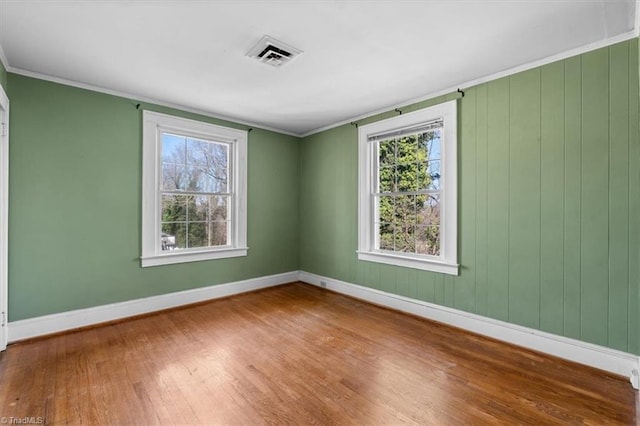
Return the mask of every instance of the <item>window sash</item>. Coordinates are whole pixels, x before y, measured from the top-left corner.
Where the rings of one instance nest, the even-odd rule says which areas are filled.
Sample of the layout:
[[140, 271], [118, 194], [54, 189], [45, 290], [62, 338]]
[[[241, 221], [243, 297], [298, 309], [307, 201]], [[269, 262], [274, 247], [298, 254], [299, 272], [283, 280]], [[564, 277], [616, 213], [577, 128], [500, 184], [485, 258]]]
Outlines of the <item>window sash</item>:
[[[373, 178], [371, 181], [372, 187], [370, 193], [370, 206], [372, 213], [373, 221], [370, 222], [372, 238], [372, 245], [371, 250], [391, 253], [406, 254], [412, 254], [423, 258], [442, 260], [445, 256], [441, 249], [439, 255], [432, 255], [414, 252], [406, 252], [381, 248], [379, 226], [382, 222], [380, 220], [380, 214], [379, 197], [384, 196], [397, 197], [395, 196], [428, 195], [438, 195], [441, 201], [445, 192], [446, 184], [443, 174], [439, 178], [439, 183], [440, 189], [434, 190], [425, 189], [421, 190], [391, 191], [379, 191], [380, 185], [379, 144], [383, 141], [421, 134], [431, 130], [443, 128], [443, 120], [440, 118], [416, 126], [368, 136], [372, 159], [372, 170]], [[439, 162], [440, 160], [443, 164], [446, 160], [444, 151], [441, 147], [445, 144], [444, 135], [441, 134], [439, 143], [441, 144]], [[439, 222], [438, 225], [439, 230], [438, 241], [439, 247], [442, 247], [444, 236]], [[416, 163], [428, 166], [430, 160], [427, 159], [422, 162]], [[438, 207], [442, 211], [442, 201]]]

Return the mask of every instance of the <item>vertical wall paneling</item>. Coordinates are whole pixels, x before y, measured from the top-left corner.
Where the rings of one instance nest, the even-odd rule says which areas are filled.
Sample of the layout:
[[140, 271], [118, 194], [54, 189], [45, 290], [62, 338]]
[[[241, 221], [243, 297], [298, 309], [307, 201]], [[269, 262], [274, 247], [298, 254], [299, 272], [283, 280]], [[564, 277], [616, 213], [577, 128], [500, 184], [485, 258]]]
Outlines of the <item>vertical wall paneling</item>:
[[453, 307], [455, 302], [455, 284], [456, 278], [450, 275], [444, 275], [443, 278], [444, 300], [443, 304], [449, 307]]
[[434, 295], [434, 302], [440, 305], [444, 305], [445, 296], [444, 295], [444, 291], [445, 286], [444, 279], [444, 274], [437, 274], [434, 280], [435, 284]]
[[[308, 197], [302, 188], [301, 269], [316, 273], [546, 331], [634, 353], [640, 353], [640, 199], [639, 86], [638, 40], [632, 40], [466, 89], [466, 95], [459, 103], [459, 277], [356, 261], [355, 239], [327, 237], [324, 232], [347, 232], [357, 226], [356, 206], [334, 211], [345, 216], [328, 219], [308, 207], [322, 208], [323, 204], [355, 198], [354, 188], [329, 176], [336, 175], [335, 168], [354, 168], [344, 160], [358, 146], [354, 131], [329, 130], [303, 139], [301, 146], [304, 162], [302, 183], [310, 188], [329, 187]], [[344, 267], [330, 264], [340, 262], [343, 255], [355, 263], [344, 278]], [[444, 97], [415, 104], [406, 111], [422, 108], [448, 98]], [[327, 263], [327, 250], [337, 257]], [[372, 120], [394, 114], [382, 114]]]
[[563, 268], [564, 246], [563, 238], [564, 230], [564, 117], [565, 110], [564, 93], [565, 66], [562, 61], [542, 67], [541, 127], [541, 219], [540, 282], [540, 329], [560, 335], [563, 331]]
[[[396, 288], [397, 294], [407, 297], [411, 297], [409, 289], [409, 274], [410, 268], [396, 268]], [[413, 297], [417, 297], [414, 294]]]
[[[368, 275], [368, 263], [366, 262], [356, 262], [356, 272], [354, 284], [362, 285], [364, 286], [368, 284], [366, 280]], [[304, 267], [301, 266], [301, 269], [304, 270]]]
[[431, 273], [424, 271], [413, 270], [414, 280], [417, 275], [421, 278], [419, 279], [420, 285], [416, 287], [416, 291], [420, 299], [433, 303], [435, 299], [435, 291], [436, 283], [441, 277], [441, 275]]
[[608, 228], [609, 261], [608, 328], [607, 333], [609, 346], [627, 349], [628, 320], [629, 238], [629, 156], [629, 113], [629, 46], [623, 44], [610, 47], [609, 109], [609, 221]]
[[[418, 280], [418, 271], [414, 269], [407, 269], [408, 292], [408, 296], [412, 298], [417, 298]], [[433, 302], [434, 298], [434, 279], [436, 278], [435, 274], [430, 277], [429, 289], [430, 288], [427, 292], [429, 298], [426, 300]], [[422, 285], [422, 283], [419, 284]]]
[[460, 276], [453, 280], [454, 285], [453, 304], [455, 308], [475, 312], [475, 265], [476, 201], [476, 161], [475, 157], [476, 145], [476, 103], [478, 88], [473, 88], [466, 91], [465, 97], [459, 101], [460, 105], [459, 124], [460, 132], [458, 152], [463, 153], [472, 153], [472, 155], [459, 155], [459, 200], [458, 204], [459, 234], [466, 236], [460, 240], [458, 248], [459, 261], [461, 265]]
[[509, 96], [510, 80], [506, 78], [488, 83], [488, 108], [487, 121], [488, 143], [487, 147], [488, 153], [488, 223], [487, 252], [488, 258], [487, 315], [504, 321], [508, 321], [509, 305], [509, 168]]
[[581, 208], [582, 204], [581, 195], [581, 159], [582, 155], [581, 138], [582, 133], [581, 129], [582, 81], [581, 75], [582, 61], [581, 56], [565, 60], [565, 83], [564, 87], [565, 107], [564, 117], [565, 131], [564, 157], [565, 161], [564, 174], [564, 275], [564, 336], [575, 338], [580, 338], [581, 268]]
[[366, 285], [371, 287], [375, 289], [381, 290], [381, 275], [380, 271], [382, 264], [371, 262], [367, 262], [368, 266], [368, 277]]
[[434, 279], [436, 275], [428, 272], [414, 270], [419, 277], [419, 284], [416, 288], [416, 298], [420, 300], [429, 301], [433, 301], [434, 283]]
[[391, 293], [397, 293], [396, 278], [396, 267], [384, 264], [380, 264], [380, 290]]
[[640, 110], [639, 106], [640, 98], [640, 90], [638, 77], [640, 73], [639, 58], [639, 51], [640, 43], [635, 39], [629, 46], [629, 114], [629, 144], [628, 148], [629, 168], [629, 233], [629, 281], [628, 350], [633, 353], [640, 354], [640, 226]]
[[488, 146], [488, 128], [487, 124], [488, 104], [488, 89], [486, 84], [477, 87], [476, 108], [476, 142], [475, 149], [476, 175], [475, 179], [476, 199], [475, 214], [476, 218], [475, 227], [476, 234], [475, 243], [475, 298], [476, 302], [475, 313], [486, 315], [487, 309], [488, 228], [488, 158], [487, 154]]
[[608, 79], [609, 65], [609, 49], [601, 49], [584, 55], [582, 71], [582, 154], [581, 175], [582, 183], [581, 274], [582, 278], [581, 295], [581, 339], [598, 344], [607, 344], [609, 256], [608, 216], [610, 195], [608, 182], [609, 172], [609, 87]]
[[[354, 276], [352, 272], [356, 267], [355, 257], [349, 255], [355, 253], [357, 246], [357, 227], [352, 225], [348, 218], [357, 219], [357, 201], [357, 167], [349, 167], [353, 164], [357, 164], [357, 143], [349, 145], [335, 161], [338, 169], [336, 186], [345, 185], [346, 191], [336, 191], [339, 197], [337, 201], [336, 221], [336, 231], [339, 235], [336, 246], [335, 255], [339, 257], [338, 262], [339, 267], [338, 278], [345, 281]], [[340, 140], [352, 137], [357, 137], [357, 131], [353, 125], [340, 127]], [[341, 152], [336, 147], [335, 152]], [[337, 218], [346, 218], [341, 220]]]
[[510, 107], [510, 172], [509, 176], [510, 188], [509, 197], [510, 201], [509, 208], [510, 213], [509, 230], [510, 241], [509, 262], [509, 320], [518, 324], [536, 328], [539, 326], [540, 263], [540, 68], [511, 76]]

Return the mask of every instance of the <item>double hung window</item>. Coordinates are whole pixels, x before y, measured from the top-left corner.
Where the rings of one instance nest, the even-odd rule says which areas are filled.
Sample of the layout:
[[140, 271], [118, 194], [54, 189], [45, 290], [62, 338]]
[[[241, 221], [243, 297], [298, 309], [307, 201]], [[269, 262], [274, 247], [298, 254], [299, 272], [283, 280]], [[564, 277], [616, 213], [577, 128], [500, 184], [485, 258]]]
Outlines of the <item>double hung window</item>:
[[457, 237], [456, 144], [456, 102], [452, 101], [439, 105], [359, 127], [359, 259], [452, 274], [458, 274], [456, 242]]
[[142, 266], [150, 266], [246, 255], [246, 164], [247, 132], [152, 112], [144, 111], [143, 146], [143, 243]]

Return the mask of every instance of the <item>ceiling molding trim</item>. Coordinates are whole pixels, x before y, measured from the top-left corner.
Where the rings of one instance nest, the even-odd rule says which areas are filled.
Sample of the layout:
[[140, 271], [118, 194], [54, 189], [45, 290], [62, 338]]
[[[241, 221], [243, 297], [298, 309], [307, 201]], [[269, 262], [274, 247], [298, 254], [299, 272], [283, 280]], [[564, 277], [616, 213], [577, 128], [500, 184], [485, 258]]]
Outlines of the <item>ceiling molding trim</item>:
[[179, 110], [185, 112], [192, 113], [211, 118], [227, 121], [231, 123], [247, 126], [253, 128], [257, 128], [299, 138], [301, 135], [293, 132], [243, 120], [232, 117], [214, 113], [208, 111], [190, 107], [176, 103], [168, 102], [146, 97], [131, 93], [115, 90], [67, 79], [22, 69], [9, 66], [4, 68], [9, 72], [28, 77], [82, 89], [110, 95], [138, 101]]
[[[639, 37], [640, 23], [637, 19], [636, 26], [632, 31], [604, 40], [592, 43], [570, 50], [553, 55], [545, 58], [472, 80], [460, 83], [442, 90], [435, 91], [425, 95], [405, 101], [401, 103], [388, 106], [357, 116], [353, 117], [309, 131], [299, 136], [303, 138], [319, 133], [347, 124], [372, 117], [381, 114], [405, 107], [441, 96], [453, 93], [459, 89], [465, 89], [495, 80], [549, 64], [555, 62], [576, 56]], [[637, 0], [637, 8], [640, 1]], [[640, 13], [635, 15], [640, 17]]]
[[635, 23], [632, 31], [604, 40], [588, 44], [577, 48], [509, 69], [472, 80], [396, 104], [388, 106], [314, 129], [304, 133], [298, 133], [247, 121], [236, 118], [182, 105], [177, 103], [167, 102], [130, 93], [105, 88], [89, 84], [22, 69], [10, 66], [0, 43], [0, 60], [7, 72], [101, 93], [140, 101], [196, 114], [215, 119], [223, 120], [242, 125], [259, 128], [270, 131], [296, 137], [303, 138], [353, 122], [368, 118], [417, 103], [455, 92], [459, 88], [468, 88], [515, 74], [605, 47], [621, 42], [640, 37], [640, 0], [635, 0]]

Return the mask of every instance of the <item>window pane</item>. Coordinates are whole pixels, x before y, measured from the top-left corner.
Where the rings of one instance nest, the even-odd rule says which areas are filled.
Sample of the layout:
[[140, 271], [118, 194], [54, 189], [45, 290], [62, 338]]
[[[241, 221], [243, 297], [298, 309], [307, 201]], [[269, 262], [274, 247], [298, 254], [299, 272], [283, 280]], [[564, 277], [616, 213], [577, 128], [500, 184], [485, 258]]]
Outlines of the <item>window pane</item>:
[[204, 196], [182, 195], [169, 195], [163, 194], [161, 247], [162, 251], [169, 250], [215, 246], [225, 246], [229, 244], [228, 237], [230, 196]]
[[182, 136], [172, 135], [173, 134], [162, 133], [162, 162], [166, 164], [179, 164], [186, 165], [186, 138]]
[[209, 201], [210, 215], [210, 221], [227, 221], [229, 214], [229, 196], [211, 196]]
[[379, 167], [391, 166], [396, 163], [395, 154], [395, 140], [386, 140], [378, 142]]
[[394, 196], [379, 196], [376, 201], [379, 214], [379, 218], [378, 218], [380, 222], [391, 223], [394, 221]]
[[181, 191], [186, 189], [187, 185], [187, 173], [185, 165], [171, 164], [162, 164], [162, 190], [169, 191]]
[[188, 237], [187, 246], [188, 248], [207, 247], [208, 245], [208, 238], [206, 222], [188, 222]]
[[378, 143], [379, 162], [378, 167], [378, 187], [377, 192], [399, 192], [429, 190], [437, 190], [441, 188], [440, 181], [441, 177], [440, 164], [440, 136], [441, 128], [419, 134], [411, 135], [397, 139], [385, 140]]
[[210, 163], [211, 154], [211, 150], [212, 144], [209, 142], [188, 138], [186, 143], [188, 163], [189, 165], [193, 165], [208, 166]]
[[416, 163], [407, 163], [405, 164], [401, 164], [397, 166], [396, 171], [397, 191], [400, 192], [413, 191], [416, 185], [417, 175], [418, 169]]
[[415, 242], [414, 231], [416, 219], [416, 214], [415, 195], [404, 195], [395, 197], [394, 208], [395, 238], [394, 236], [395, 251], [400, 252], [414, 252]]
[[214, 192], [229, 192], [228, 185], [228, 168], [216, 168], [212, 176], [214, 179]]
[[184, 180], [185, 182], [184, 186], [186, 190], [194, 192], [210, 192], [211, 187], [210, 180], [207, 175], [207, 171], [205, 168], [194, 166], [188, 166], [186, 169], [186, 175]]
[[416, 222], [416, 195], [400, 195], [395, 197], [394, 198], [394, 221], [397, 226], [403, 226], [406, 224], [414, 225]]
[[378, 192], [396, 192], [395, 178], [396, 180], [396, 170], [394, 165], [390, 167], [384, 167], [379, 170], [379, 187]]
[[434, 256], [440, 256], [440, 230], [439, 226], [419, 226], [416, 231], [416, 253]]
[[426, 185], [425, 189], [432, 190], [440, 190], [440, 184], [441, 174], [440, 170], [441, 162], [439, 159], [434, 161], [429, 161], [427, 168], [427, 172], [425, 177], [425, 181]]
[[378, 236], [378, 249], [398, 252], [415, 253], [439, 256], [439, 237], [440, 209], [439, 194], [422, 194], [414, 195], [378, 196], [379, 222], [374, 225]]
[[187, 149], [188, 161], [190, 165], [198, 165], [209, 168], [228, 168], [228, 145], [224, 144], [194, 139], [187, 139]]
[[210, 238], [210, 246], [223, 246], [228, 245], [228, 222], [211, 222], [209, 226]]
[[425, 161], [432, 160], [436, 160], [441, 159], [441, 136], [442, 128], [440, 128], [420, 134], [418, 140], [420, 155]]
[[187, 197], [183, 195], [162, 195], [162, 213], [161, 211], [162, 222], [172, 222], [187, 221]]
[[188, 217], [189, 221], [207, 221], [209, 214], [209, 196], [191, 196], [187, 199], [188, 201]]
[[417, 143], [418, 135], [409, 135], [398, 139], [396, 143], [396, 162], [399, 164], [415, 163], [417, 160], [416, 156], [418, 151], [417, 148], [418, 148]]
[[379, 239], [379, 249], [393, 251], [394, 249], [394, 228], [392, 224], [388, 223], [378, 223], [377, 227]]
[[428, 195], [421, 195], [417, 196], [417, 207], [416, 224], [421, 225], [440, 225], [440, 199], [438, 194], [430, 194]]
[[229, 145], [167, 134], [163, 134], [162, 161], [162, 190], [169, 191], [222, 192], [228, 192]]
[[411, 253], [415, 252], [415, 226], [411, 224], [405, 223], [404, 224], [395, 226], [395, 251], [400, 252], [407, 252]]
[[430, 180], [428, 176], [428, 167], [426, 163], [417, 163], [415, 167], [416, 167], [416, 178], [413, 190], [419, 191], [428, 190], [430, 184]]
[[161, 244], [161, 250], [185, 249], [186, 245], [186, 224], [183, 222], [162, 223]]

